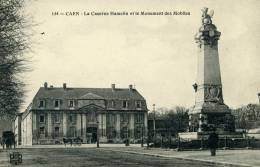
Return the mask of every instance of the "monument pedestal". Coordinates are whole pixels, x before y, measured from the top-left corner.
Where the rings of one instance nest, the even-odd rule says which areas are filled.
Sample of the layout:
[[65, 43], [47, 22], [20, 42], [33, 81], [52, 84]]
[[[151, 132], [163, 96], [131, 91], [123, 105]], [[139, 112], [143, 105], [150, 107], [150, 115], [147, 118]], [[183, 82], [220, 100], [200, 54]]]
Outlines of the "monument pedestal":
[[189, 131], [192, 132], [204, 132], [216, 130], [217, 131], [228, 131], [232, 132], [235, 131], [234, 122], [234, 118], [231, 114], [231, 112], [227, 105], [218, 103], [210, 102], [205, 102], [201, 104], [199, 103], [198, 103], [190, 110], [189, 115]]

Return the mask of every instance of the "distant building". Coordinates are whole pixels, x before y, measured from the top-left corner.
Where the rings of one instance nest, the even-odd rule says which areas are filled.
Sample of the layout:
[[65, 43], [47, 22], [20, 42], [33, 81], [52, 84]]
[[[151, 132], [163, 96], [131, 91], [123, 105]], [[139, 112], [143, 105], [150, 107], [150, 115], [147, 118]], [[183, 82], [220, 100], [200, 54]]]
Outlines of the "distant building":
[[81, 137], [84, 143], [95, 143], [98, 136], [101, 143], [102, 142], [122, 142], [128, 137], [132, 143], [140, 141], [141, 137], [147, 133], [147, 113], [148, 111], [145, 99], [132, 85], [125, 89], [116, 88], [114, 83], [111, 88], [70, 88], [65, 84], [61, 87], [57, 88], [52, 86], [48, 87], [47, 82], [43, 85], [45, 86], [40, 88], [33, 99], [32, 103], [22, 115], [21, 123], [22, 145], [43, 144], [52, 144], [61, 142], [64, 137], [67, 138]]

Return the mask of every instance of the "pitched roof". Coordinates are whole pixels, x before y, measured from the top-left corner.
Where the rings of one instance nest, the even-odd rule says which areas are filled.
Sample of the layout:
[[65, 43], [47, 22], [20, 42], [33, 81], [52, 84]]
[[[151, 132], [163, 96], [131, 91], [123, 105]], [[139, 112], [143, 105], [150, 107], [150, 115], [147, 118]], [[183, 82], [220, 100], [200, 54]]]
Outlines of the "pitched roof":
[[101, 99], [128, 99], [141, 100], [145, 100], [142, 96], [136, 89], [132, 89], [131, 91], [128, 89], [121, 89], [115, 88], [114, 90], [111, 88], [65, 88], [67, 89], [61, 88], [48, 88], [40, 87], [40, 88], [34, 98], [48, 98], [67, 99], [94, 99], [92, 98]]
[[80, 99], [104, 99], [104, 98], [95, 94], [91, 93], [88, 93], [84, 95], [79, 98]]

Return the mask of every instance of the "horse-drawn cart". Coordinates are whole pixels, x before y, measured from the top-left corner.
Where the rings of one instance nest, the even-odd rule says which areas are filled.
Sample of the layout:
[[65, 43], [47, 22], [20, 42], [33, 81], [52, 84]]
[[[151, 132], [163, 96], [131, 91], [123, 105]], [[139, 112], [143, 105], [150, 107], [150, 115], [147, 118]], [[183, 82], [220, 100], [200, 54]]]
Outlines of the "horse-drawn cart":
[[76, 147], [76, 145], [79, 146], [81, 145], [83, 141], [80, 137], [75, 137], [77, 138], [63, 138], [63, 142], [66, 147], [66, 144], [70, 144], [72, 146], [73, 143]]
[[5, 147], [9, 149], [10, 148], [11, 148], [13, 144], [14, 149], [15, 147], [15, 137], [13, 132], [11, 131], [4, 131], [2, 134], [2, 139], [1, 143], [3, 147], [4, 150]]

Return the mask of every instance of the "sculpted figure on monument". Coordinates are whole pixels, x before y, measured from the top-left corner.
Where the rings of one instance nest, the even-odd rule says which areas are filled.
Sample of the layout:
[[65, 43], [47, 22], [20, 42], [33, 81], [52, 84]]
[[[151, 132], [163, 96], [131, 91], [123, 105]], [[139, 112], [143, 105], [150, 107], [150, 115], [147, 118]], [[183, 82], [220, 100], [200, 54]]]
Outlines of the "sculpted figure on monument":
[[208, 15], [208, 8], [204, 7], [202, 10], [202, 24], [205, 25], [212, 24], [212, 22], [211, 18], [213, 17], [214, 13], [214, 12], [215, 11], [211, 10]]
[[196, 33], [195, 37], [196, 43], [200, 44], [197, 46], [201, 47], [201, 44], [211, 45], [210, 46], [216, 45], [217, 41], [219, 38], [221, 34], [218, 30], [217, 32], [217, 27], [212, 23], [212, 19], [214, 12], [213, 10], [210, 10], [209, 14], [208, 11], [208, 7], [207, 9], [206, 7], [202, 9], [202, 26], [200, 28], [198, 33]]
[[218, 86], [210, 86], [206, 88], [205, 91], [205, 100], [208, 101], [217, 102], [221, 104], [223, 103], [222, 90], [222, 88]]

